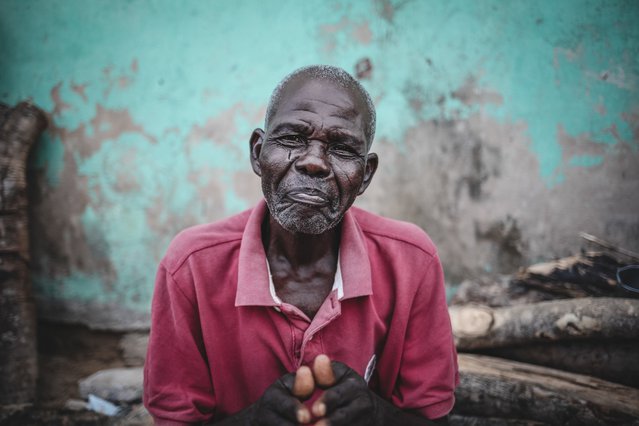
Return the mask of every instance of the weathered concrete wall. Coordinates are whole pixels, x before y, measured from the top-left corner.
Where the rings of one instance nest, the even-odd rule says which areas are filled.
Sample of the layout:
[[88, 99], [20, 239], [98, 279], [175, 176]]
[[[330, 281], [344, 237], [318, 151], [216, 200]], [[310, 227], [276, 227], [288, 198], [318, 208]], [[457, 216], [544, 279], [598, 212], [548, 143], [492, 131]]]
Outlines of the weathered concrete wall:
[[358, 73], [376, 101], [379, 120], [375, 150], [381, 154], [381, 168], [370, 190], [358, 203], [380, 213], [415, 222], [427, 229], [439, 246], [450, 283], [483, 272], [509, 272], [521, 264], [569, 253], [579, 247], [578, 231], [586, 231], [639, 251], [639, 3], [632, 1], [388, 1], [142, 1], [112, 2], [4, 0], [0, 6], [0, 100], [10, 103], [29, 97], [50, 113], [51, 125], [32, 160], [33, 191], [33, 273], [42, 316], [100, 327], [133, 328], [146, 326], [155, 266], [173, 235], [188, 225], [214, 220], [251, 206], [259, 196], [259, 183], [249, 170], [247, 143], [251, 129], [260, 125], [270, 90], [289, 70], [311, 63], [330, 63]]

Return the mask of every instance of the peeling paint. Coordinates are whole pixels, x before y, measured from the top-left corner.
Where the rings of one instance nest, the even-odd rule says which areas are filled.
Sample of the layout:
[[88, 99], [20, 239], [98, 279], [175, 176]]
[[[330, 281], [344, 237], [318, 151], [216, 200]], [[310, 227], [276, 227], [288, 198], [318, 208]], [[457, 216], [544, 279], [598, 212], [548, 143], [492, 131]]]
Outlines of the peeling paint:
[[502, 95], [494, 91], [489, 90], [485, 88], [478, 87], [476, 78], [472, 76], [469, 76], [461, 87], [452, 92], [451, 97], [460, 100], [465, 105], [469, 106], [478, 104], [479, 105], [493, 104], [498, 106], [503, 104], [503, 99]]
[[[86, 91], [87, 83], [83, 84], [78, 84], [72, 83], [71, 85], [71, 89], [80, 96], [85, 103], [89, 102], [87, 96], [85, 92]], [[55, 103], [57, 104], [61, 101], [59, 101]]]
[[69, 104], [62, 101], [60, 93], [61, 88], [63, 83], [59, 81], [51, 90], [51, 98], [53, 101], [55, 106], [51, 114], [54, 116], [58, 116], [66, 110], [70, 109], [71, 107]]
[[[323, 48], [324, 52], [329, 53], [335, 51], [339, 44], [346, 45], [350, 42], [355, 42], [364, 45], [370, 45], [373, 39], [373, 33], [368, 22], [364, 21], [352, 21], [346, 16], [342, 16], [338, 22], [330, 24], [323, 24], [319, 26], [319, 35], [324, 40], [324, 44]], [[347, 33], [349, 37], [341, 37]]]
[[592, 167], [597, 166], [602, 164], [604, 160], [604, 156], [579, 155], [581, 156], [574, 156], [570, 158], [569, 165], [575, 167]]
[[358, 24], [354, 24], [352, 34], [353, 39], [362, 44], [370, 44], [372, 41], [373, 35], [368, 23], [369, 22], [363, 22]]
[[557, 137], [562, 150], [562, 158], [564, 163], [571, 161], [571, 159], [577, 156], [582, 156], [586, 155], [591, 156], [603, 156], [607, 149], [607, 145], [593, 141], [588, 133], [576, 136], [571, 135], [567, 133], [563, 126], [560, 123], [557, 127]]
[[190, 129], [186, 138], [189, 147], [198, 144], [212, 142], [222, 145], [229, 145], [237, 131], [235, 124], [235, 117], [238, 113], [246, 111], [241, 103], [237, 103], [213, 117], [208, 118], [203, 125], [195, 124]]

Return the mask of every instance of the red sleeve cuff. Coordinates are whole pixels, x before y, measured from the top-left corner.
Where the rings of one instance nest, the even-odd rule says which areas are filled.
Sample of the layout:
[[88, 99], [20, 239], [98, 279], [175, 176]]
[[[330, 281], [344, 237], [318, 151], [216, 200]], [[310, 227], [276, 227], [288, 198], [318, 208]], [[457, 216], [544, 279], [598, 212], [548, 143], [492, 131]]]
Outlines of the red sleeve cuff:
[[453, 394], [451, 397], [447, 399], [428, 406], [416, 410], [420, 412], [427, 418], [430, 419], [436, 419], [448, 415], [452, 409], [455, 402], [455, 398]]

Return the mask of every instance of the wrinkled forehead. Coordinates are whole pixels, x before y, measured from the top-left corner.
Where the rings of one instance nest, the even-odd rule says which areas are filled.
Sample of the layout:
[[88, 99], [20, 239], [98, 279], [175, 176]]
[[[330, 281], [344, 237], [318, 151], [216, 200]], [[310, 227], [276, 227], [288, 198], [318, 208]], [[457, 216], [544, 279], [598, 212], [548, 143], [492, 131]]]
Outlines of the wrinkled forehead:
[[353, 89], [329, 80], [312, 78], [302, 75], [293, 79], [284, 87], [274, 115], [274, 119], [280, 118], [294, 110], [306, 109], [313, 110], [315, 105], [322, 104], [331, 106], [339, 116], [345, 120], [361, 124], [363, 130], [368, 118], [366, 104], [359, 93]]

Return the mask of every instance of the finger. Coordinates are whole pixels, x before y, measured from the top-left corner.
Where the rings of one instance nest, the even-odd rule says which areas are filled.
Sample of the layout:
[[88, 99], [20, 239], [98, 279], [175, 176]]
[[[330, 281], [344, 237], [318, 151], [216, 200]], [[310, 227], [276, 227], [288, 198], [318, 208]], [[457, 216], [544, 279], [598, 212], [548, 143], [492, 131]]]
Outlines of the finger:
[[[307, 399], [314, 390], [312, 374], [309, 367], [301, 366], [295, 374], [288, 374], [280, 378], [281, 387], [295, 396], [294, 400], [295, 408], [295, 419], [297, 423], [304, 424], [310, 423], [312, 417], [308, 408], [301, 403], [297, 398], [303, 399]], [[308, 396], [304, 394], [309, 392], [303, 389], [308, 386], [310, 381], [311, 390]], [[283, 408], [287, 414], [292, 411]], [[294, 419], [289, 416], [284, 416], [292, 420]]]
[[331, 361], [331, 365], [334, 376], [337, 383], [352, 375], [353, 374], [357, 375], [357, 373], [345, 364], [341, 362], [337, 361]]
[[283, 419], [301, 424], [307, 424], [311, 422], [312, 417], [309, 409], [296, 398], [289, 398], [280, 405], [274, 406], [271, 407], [272, 411], [278, 414]]
[[[279, 405], [270, 404], [266, 406], [260, 407], [255, 419], [257, 424], [262, 425], [296, 425], [300, 423], [296, 412], [298, 406], [294, 403], [291, 407], [287, 404]], [[290, 398], [294, 400], [296, 398]], [[300, 402], [296, 400], [298, 404]]]
[[368, 397], [370, 391], [363, 380], [353, 372], [353, 374], [346, 376], [344, 379], [328, 389], [316, 400], [311, 408], [312, 413], [318, 417], [329, 416], [334, 412], [342, 407], [351, 405], [353, 401], [357, 400], [362, 396]]
[[330, 426], [330, 421], [327, 419], [322, 419], [317, 422], [316, 422], [314, 426]]
[[332, 412], [347, 402], [344, 397], [344, 393], [341, 385], [338, 385], [325, 391], [312, 405], [311, 410], [314, 416], [319, 417], [324, 417]]
[[312, 417], [310, 412], [308, 408], [301, 403], [300, 402], [296, 411], [296, 418], [298, 423], [303, 424], [307, 424], [311, 422]]
[[325, 394], [322, 394], [313, 404], [311, 410], [314, 416], [316, 417], [320, 417], [320, 418], [325, 416], [327, 411], [326, 403], [324, 402], [324, 398]]
[[374, 415], [374, 410], [367, 397], [361, 395], [349, 403], [338, 408], [329, 414], [325, 419], [330, 425], [337, 426], [369, 425]]
[[295, 426], [299, 423], [294, 419], [291, 420], [281, 416], [277, 413], [272, 411], [267, 411], [260, 414], [258, 419], [256, 419], [256, 424], [262, 425]]
[[[285, 420], [295, 423], [299, 423], [298, 420], [307, 418], [304, 410], [300, 413], [300, 408], [304, 406], [299, 400], [291, 394], [291, 390], [294, 380], [294, 374], [290, 373], [281, 377], [265, 392], [261, 400], [259, 416], [264, 424], [270, 424], [265, 419], [269, 417], [274, 417], [281, 420]], [[305, 411], [308, 412], [308, 409], [304, 407]], [[311, 413], [307, 413], [309, 418]]]
[[297, 371], [295, 375], [295, 379], [292, 392], [294, 396], [302, 400], [306, 400], [311, 396], [313, 392], [315, 387], [315, 383], [313, 378], [313, 374], [308, 366], [301, 366]]
[[318, 386], [323, 388], [327, 388], [333, 386], [336, 382], [335, 375], [332, 367], [330, 358], [324, 354], [319, 354], [315, 359], [313, 365], [313, 375]]
[[278, 378], [278, 382], [281, 388], [286, 390], [289, 394], [293, 394], [293, 390], [296, 374], [294, 373], [288, 373]]

